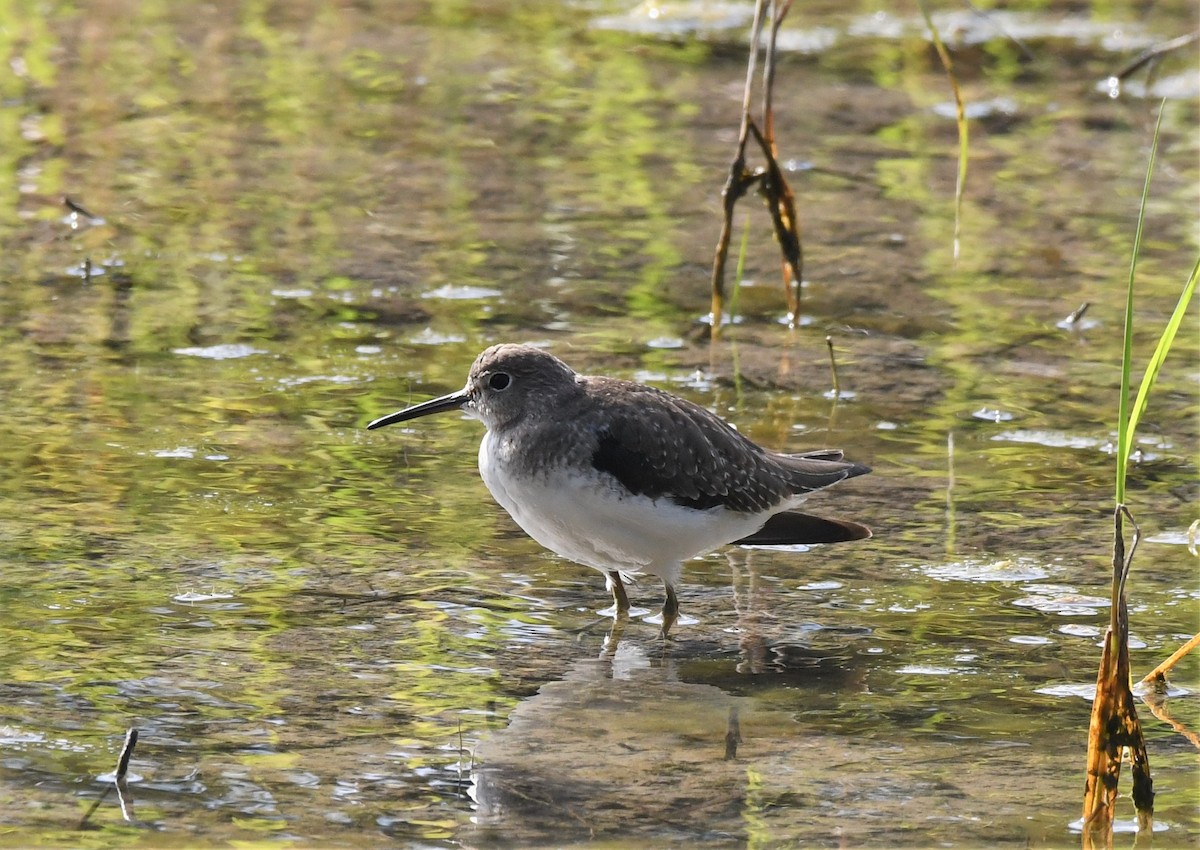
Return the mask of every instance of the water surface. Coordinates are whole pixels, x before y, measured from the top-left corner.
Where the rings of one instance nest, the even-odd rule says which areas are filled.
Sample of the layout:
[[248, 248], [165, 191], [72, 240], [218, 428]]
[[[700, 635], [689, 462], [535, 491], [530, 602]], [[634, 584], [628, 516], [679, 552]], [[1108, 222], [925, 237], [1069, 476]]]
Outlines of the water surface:
[[[112, 3], [0, 10], [0, 379], [0, 844], [121, 847], [257, 842], [303, 846], [634, 845], [1066, 846], [1076, 843], [1089, 702], [1107, 616], [1114, 436], [1125, 276], [1158, 96], [1169, 96], [1138, 279], [1136, 345], [1139, 373], [1197, 255], [1198, 118], [1195, 55], [1169, 58], [1112, 97], [1103, 81], [1148, 45], [1195, 27], [1190, 4], [1029, 5], [989, 18], [940, 16], [971, 109], [972, 156], [958, 262], [951, 255], [956, 144], [947, 83], [914, 10], [807, 3], [787, 23], [776, 97], [781, 154], [799, 201], [807, 254], [801, 328], [788, 331], [768, 221], [755, 205], [736, 322], [712, 345], [700, 325], [744, 78], [745, 6], [684, 3], [657, 17], [613, 3]], [[477, 351], [496, 341], [538, 341], [579, 369], [645, 380], [705, 404], [776, 450], [838, 446], [875, 469], [812, 504], [873, 526], [872, 541], [807, 551], [725, 550], [687, 564], [677, 640], [665, 648], [639, 617], [613, 635], [595, 612], [608, 604], [599, 575], [546, 555], [492, 504], [473, 467], [480, 426], [449, 416], [369, 434], [363, 424], [406, 403], [459, 388]], [[1130, 583], [1134, 675], [1143, 675], [1198, 629], [1200, 592], [1185, 530], [1196, 517], [1197, 358], [1194, 307], [1144, 417], [1129, 504], [1146, 533]], [[1162, 718], [1142, 709], [1157, 794], [1155, 846], [1193, 846], [1200, 836], [1193, 737], [1200, 726], [1200, 667], [1193, 657], [1177, 668]], [[140, 729], [125, 815], [106, 788], [127, 728]], [[831, 400], [826, 335], [837, 347], [842, 398]], [[662, 590], [646, 580], [632, 594], [649, 615]], [[733, 716], [742, 741], [726, 759]], [[1085, 302], [1084, 322], [1061, 323]]]

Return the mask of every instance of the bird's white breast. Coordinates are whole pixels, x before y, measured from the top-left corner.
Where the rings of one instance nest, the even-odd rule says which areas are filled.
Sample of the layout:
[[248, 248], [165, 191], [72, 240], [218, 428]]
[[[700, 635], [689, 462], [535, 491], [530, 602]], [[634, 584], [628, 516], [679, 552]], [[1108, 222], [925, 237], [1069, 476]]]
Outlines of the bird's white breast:
[[757, 531], [766, 517], [728, 511], [720, 507], [702, 511], [679, 506], [667, 499], [654, 499], [625, 492], [614, 479], [589, 467], [582, 469], [550, 466], [534, 471], [516, 461], [512, 443], [489, 429], [479, 448], [479, 468], [484, 482], [496, 500], [528, 535], [545, 547], [563, 557], [602, 571], [617, 570], [628, 573], [646, 572], [671, 583], [678, 582], [681, 562]]

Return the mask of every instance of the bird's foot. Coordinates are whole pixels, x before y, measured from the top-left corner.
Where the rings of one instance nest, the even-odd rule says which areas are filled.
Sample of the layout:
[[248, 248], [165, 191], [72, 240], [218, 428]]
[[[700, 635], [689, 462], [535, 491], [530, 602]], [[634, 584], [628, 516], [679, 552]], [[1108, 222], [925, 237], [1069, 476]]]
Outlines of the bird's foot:
[[671, 640], [669, 633], [671, 628], [675, 624], [679, 617], [679, 605], [677, 597], [673, 587], [669, 583], [666, 586], [666, 596], [661, 614], [662, 620], [660, 636], [664, 641]]

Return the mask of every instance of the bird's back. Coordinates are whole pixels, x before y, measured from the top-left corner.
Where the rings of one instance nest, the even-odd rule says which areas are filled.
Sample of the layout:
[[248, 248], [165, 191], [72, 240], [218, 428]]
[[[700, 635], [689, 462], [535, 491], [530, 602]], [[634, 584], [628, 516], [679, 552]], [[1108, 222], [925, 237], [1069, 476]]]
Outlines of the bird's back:
[[798, 497], [870, 470], [864, 466], [842, 460], [841, 451], [828, 450], [792, 455], [775, 453], [758, 446], [712, 412], [696, 404], [657, 389], [608, 378], [584, 377], [589, 404], [580, 406], [576, 450], [587, 455], [593, 468], [612, 476], [633, 494], [669, 499], [679, 505], [702, 510], [720, 506], [738, 512], [757, 513], [798, 501]]

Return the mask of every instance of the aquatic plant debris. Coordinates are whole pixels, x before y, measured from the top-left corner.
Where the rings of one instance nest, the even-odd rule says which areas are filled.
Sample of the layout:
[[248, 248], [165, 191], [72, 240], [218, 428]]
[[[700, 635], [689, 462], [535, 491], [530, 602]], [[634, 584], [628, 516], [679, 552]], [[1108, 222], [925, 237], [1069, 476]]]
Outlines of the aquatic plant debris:
[[[1113, 588], [1119, 601], [1112, 606], [1109, 628], [1106, 632], [1089, 727], [1087, 769], [1082, 827], [1084, 849], [1096, 846], [1111, 846], [1119, 779], [1124, 750], [1129, 750], [1133, 777], [1132, 797], [1137, 811], [1139, 831], [1151, 831], [1154, 794], [1148, 756], [1130, 685], [1130, 667], [1128, 637], [1128, 612], [1124, 589], [1132, 559], [1140, 537], [1140, 530], [1124, 505], [1119, 505], [1114, 514], [1115, 532], [1113, 559]], [[1127, 554], [1123, 534], [1123, 522], [1126, 518], [1133, 527], [1133, 538]]]
[[[718, 335], [724, 313], [725, 289], [725, 271], [736, 203], [752, 187], [757, 185], [767, 203], [776, 237], [782, 253], [782, 271], [788, 311], [786, 322], [792, 329], [799, 325], [800, 294], [803, 275], [803, 254], [794, 197], [777, 159], [772, 101], [777, 40], [780, 26], [791, 6], [790, 0], [782, 3], [770, 2], [769, 12], [764, 12], [768, 0], [758, 0], [755, 8], [737, 148], [722, 194], [723, 220], [715, 254], [711, 281], [712, 297], [710, 318], [712, 336]], [[762, 81], [763, 97], [761, 130], [750, 114], [751, 96], [765, 15], [771, 18], [771, 28], [766, 50]], [[752, 134], [763, 155], [766, 164], [752, 172], [746, 166], [746, 145]]]
[[[1123, 352], [1119, 401], [1110, 623], [1106, 632], [1089, 727], [1086, 781], [1082, 823], [1084, 849], [1098, 845], [1111, 846], [1118, 783], [1123, 752], [1128, 748], [1132, 765], [1133, 781], [1132, 797], [1137, 811], [1139, 830], [1151, 831], [1154, 794], [1145, 742], [1138, 718], [1131, 687], [1127, 601], [1125, 587], [1141, 532], [1125, 504], [1128, 467], [1136, 429], [1160, 369], [1170, 349], [1200, 275], [1200, 260], [1194, 265], [1175, 310], [1163, 330], [1138, 389], [1136, 401], [1130, 402], [1135, 279], [1152, 177], [1158, 149], [1165, 100], [1160, 105], [1149, 154], [1131, 256], [1126, 293]], [[1126, 556], [1123, 523], [1127, 519], [1134, 528], [1132, 541]]]

